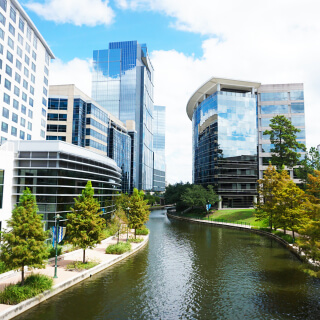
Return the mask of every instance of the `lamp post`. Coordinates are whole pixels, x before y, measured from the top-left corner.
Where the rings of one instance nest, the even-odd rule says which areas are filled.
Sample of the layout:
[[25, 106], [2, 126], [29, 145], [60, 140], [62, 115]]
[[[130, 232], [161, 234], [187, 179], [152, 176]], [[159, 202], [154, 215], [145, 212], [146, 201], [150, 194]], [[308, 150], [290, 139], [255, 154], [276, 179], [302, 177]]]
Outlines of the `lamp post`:
[[55, 242], [55, 267], [54, 278], [58, 278], [57, 273], [57, 263], [58, 247], [58, 238], [59, 222], [60, 216], [58, 213], [55, 217], [55, 226], [56, 230], [54, 231], [56, 231]]
[[128, 207], [126, 208], [127, 214], [127, 219], [128, 223], [127, 228], [127, 243], [128, 241], [128, 236], [129, 222], [129, 212], [130, 208]]

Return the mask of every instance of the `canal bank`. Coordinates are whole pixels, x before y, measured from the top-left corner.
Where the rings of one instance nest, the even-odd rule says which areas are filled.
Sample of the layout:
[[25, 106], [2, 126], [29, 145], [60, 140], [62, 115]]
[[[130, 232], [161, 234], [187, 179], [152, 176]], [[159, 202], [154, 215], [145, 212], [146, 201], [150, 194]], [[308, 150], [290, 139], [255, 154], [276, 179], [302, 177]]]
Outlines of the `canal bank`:
[[[82, 261], [82, 250], [77, 250], [60, 256], [58, 266], [58, 278], [54, 280], [54, 284], [52, 288], [33, 298], [24, 301], [16, 305], [6, 305], [0, 304], [0, 320], [7, 320], [17, 316], [47, 300], [67, 289], [83, 281], [125, 259], [131, 256], [144, 247], [148, 243], [149, 235], [146, 236], [140, 236], [144, 240], [140, 243], [132, 243], [132, 250], [121, 255], [115, 255], [105, 254], [105, 251], [108, 246], [117, 242], [116, 238], [112, 237], [105, 240], [94, 248], [86, 250], [86, 255], [89, 261], [99, 261], [100, 263], [91, 269], [85, 270], [79, 272], [75, 271], [69, 271], [65, 269], [67, 265], [74, 261]], [[7, 275], [3, 275], [0, 279], [0, 290], [12, 283], [16, 283], [20, 280], [21, 276], [20, 272], [11, 272]], [[48, 264], [45, 269], [40, 269], [34, 270], [33, 273], [44, 274], [48, 276], [53, 276], [55, 266]], [[28, 272], [27, 276], [32, 273], [32, 272]], [[124, 237], [121, 241], [125, 241]]]
[[221, 222], [206, 220], [194, 219], [196, 218], [183, 217], [176, 215], [167, 212], [167, 217], [178, 220], [187, 221], [192, 223], [205, 224], [218, 227], [221, 227], [250, 232], [272, 238], [281, 244], [289, 250], [297, 257], [303, 262], [306, 262], [313, 266], [318, 267], [320, 266], [320, 261], [313, 261], [312, 259], [308, 259], [305, 254], [299, 247], [289, 243], [280, 237], [272, 233], [257, 229], [253, 228], [248, 225], [242, 225], [238, 224]]

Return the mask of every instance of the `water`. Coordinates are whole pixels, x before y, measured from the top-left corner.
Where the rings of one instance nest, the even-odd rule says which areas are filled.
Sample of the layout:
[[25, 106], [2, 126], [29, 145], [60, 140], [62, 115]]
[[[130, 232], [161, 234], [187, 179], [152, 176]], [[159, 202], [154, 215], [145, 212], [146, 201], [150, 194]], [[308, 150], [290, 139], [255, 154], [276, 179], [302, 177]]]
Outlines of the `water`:
[[304, 274], [298, 267], [302, 264], [289, 251], [273, 240], [265, 237], [245, 232], [169, 220], [161, 210], [151, 212], [148, 227], [151, 231], [149, 244], [135, 255], [75, 286], [14, 319], [50, 320], [91, 319], [221, 319], [291, 319], [320, 319], [320, 281]]

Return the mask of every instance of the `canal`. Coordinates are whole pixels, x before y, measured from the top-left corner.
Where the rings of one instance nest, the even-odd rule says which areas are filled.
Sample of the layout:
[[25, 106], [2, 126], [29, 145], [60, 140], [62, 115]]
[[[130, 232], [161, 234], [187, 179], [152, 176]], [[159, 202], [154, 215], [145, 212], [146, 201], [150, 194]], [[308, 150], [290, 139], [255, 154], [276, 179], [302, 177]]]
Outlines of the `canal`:
[[313, 320], [320, 319], [320, 280], [309, 277], [300, 270], [301, 264], [297, 258], [275, 241], [269, 238], [246, 232], [169, 220], [161, 210], [151, 212], [148, 227], [151, 231], [149, 243], [145, 248], [131, 257], [56, 296], [14, 319], [51, 320], [130, 319], [134, 320], [143, 319], [228, 319], [232, 320], [271, 319], [294, 319]]

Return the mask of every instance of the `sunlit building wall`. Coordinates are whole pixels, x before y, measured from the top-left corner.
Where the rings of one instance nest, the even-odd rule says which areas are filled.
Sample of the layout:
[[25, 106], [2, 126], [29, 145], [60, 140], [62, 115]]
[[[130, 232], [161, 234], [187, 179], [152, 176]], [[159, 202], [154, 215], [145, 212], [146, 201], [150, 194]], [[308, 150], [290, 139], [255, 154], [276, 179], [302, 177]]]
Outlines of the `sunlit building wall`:
[[153, 182], [153, 142], [152, 125], [153, 103], [153, 67], [149, 58], [147, 48], [145, 44], [140, 44], [136, 41], [110, 42], [107, 50], [94, 50], [93, 56], [92, 98], [112, 114], [124, 123], [128, 120], [134, 120], [137, 134], [136, 135], [136, 144], [137, 148], [135, 161], [136, 165], [136, 170], [134, 179], [135, 183], [134, 187], [145, 190], [152, 190]]

